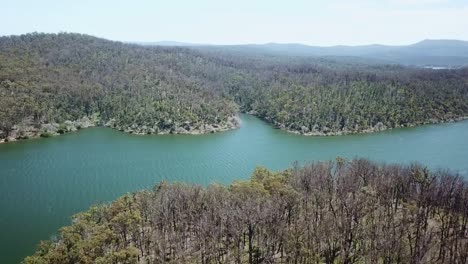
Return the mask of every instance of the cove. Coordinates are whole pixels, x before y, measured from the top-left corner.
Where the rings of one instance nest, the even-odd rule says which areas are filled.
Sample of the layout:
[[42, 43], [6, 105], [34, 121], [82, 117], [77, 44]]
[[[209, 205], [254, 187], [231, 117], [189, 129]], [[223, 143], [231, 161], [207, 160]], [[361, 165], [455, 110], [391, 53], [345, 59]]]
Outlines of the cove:
[[235, 180], [247, 179], [257, 164], [276, 170], [287, 168], [295, 161], [302, 163], [315, 160], [328, 160], [341, 156], [346, 158], [363, 157], [385, 162], [420, 162], [433, 169], [448, 168], [468, 178], [468, 121], [391, 130], [379, 133], [329, 137], [308, 137], [292, 134], [279, 130], [252, 116], [241, 114], [242, 124], [240, 129], [214, 134], [194, 136], [186, 135], [139, 136], [122, 133], [108, 128], [91, 128], [57, 137], [45, 139], [36, 139], [0, 145], [0, 263], [18, 263], [27, 255], [33, 253], [37, 243], [54, 235], [59, 227], [70, 224], [70, 215], [86, 209], [92, 204], [110, 201], [125, 193], [151, 187], [162, 180], [183, 182], [204, 185], [214, 182], [228, 184]]

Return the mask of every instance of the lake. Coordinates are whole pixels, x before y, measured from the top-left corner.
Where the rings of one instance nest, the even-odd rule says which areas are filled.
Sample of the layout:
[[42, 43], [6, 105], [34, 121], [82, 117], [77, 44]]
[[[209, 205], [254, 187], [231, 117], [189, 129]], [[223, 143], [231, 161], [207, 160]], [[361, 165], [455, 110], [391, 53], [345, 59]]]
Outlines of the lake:
[[274, 170], [287, 168], [295, 161], [302, 162], [333, 159], [339, 156], [348, 158], [363, 157], [378, 161], [407, 163], [417, 161], [433, 168], [448, 168], [468, 177], [468, 121], [391, 130], [379, 133], [330, 137], [308, 137], [292, 134], [279, 130], [252, 116], [241, 115], [242, 125], [240, 129], [221, 133], [197, 136], [181, 135], [139, 136], [126, 134], [107, 128], [92, 128], [54, 138], [36, 139], [15, 143], [0, 145], [0, 263], [18, 263], [27, 255], [33, 253], [36, 245], [40, 240], [51, 238], [61, 226], [68, 225], [72, 214], [87, 209], [90, 205], [112, 200], [127, 192], [150, 188], [162, 180], [184, 182], [205, 185], [214, 182], [228, 184], [235, 180], [247, 179], [258, 164]]

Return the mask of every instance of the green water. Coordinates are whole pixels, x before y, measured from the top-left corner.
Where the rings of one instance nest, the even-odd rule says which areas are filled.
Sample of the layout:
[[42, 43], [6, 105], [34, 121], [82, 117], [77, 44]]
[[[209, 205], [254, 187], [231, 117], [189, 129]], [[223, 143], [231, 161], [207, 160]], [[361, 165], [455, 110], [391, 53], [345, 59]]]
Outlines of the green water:
[[27, 255], [32, 253], [37, 242], [42, 239], [49, 239], [59, 227], [68, 224], [72, 214], [86, 209], [92, 204], [111, 200], [125, 193], [150, 187], [162, 180], [179, 181], [204, 185], [214, 182], [229, 183], [238, 179], [247, 179], [257, 164], [276, 170], [286, 168], [294, 161], [326, 160], [341, 156], [351, 158], [357, 156], [385, 162], [404, 162], [419, 161], [433, 168], [446, 167], [468, 176], [468, 121], [396, 130], [373, 134], [332, 137], [307, 137], [290, 134], [276, 129], [251, 116], [242, 115], [242, 129], [222, 133], [199, 136], [133, 136], [105, 128], [92, 128], [54, 138], [32, 140], [16, 143], [0, 145], [0, 263], [17, 263]]

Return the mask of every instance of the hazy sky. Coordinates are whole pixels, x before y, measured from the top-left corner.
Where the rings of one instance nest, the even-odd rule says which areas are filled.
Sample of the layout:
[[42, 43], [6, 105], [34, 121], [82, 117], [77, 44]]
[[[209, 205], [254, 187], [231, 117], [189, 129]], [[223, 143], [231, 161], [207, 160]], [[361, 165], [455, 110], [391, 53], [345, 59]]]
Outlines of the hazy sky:
[[217, 0], [151, 0], [133, 0], [129, 1], [109, 0], [77, 0], [73, 1], [59, 0], [0, 0], [0, 35], [14, 35], [32, 32], [78, 32], [120, 41], [156, 41], [167, 40], [200, 43], [227, 44], [276, 42], [285, 43], [302, 43], [314, 45], [327, 45], [346, 44], [351, 45], [376, 43], [387, 44], [409, 44], [424, 39], [457, 39], [468, 40], [468, 0], [298, 0], [233, 0], [229, 1]]

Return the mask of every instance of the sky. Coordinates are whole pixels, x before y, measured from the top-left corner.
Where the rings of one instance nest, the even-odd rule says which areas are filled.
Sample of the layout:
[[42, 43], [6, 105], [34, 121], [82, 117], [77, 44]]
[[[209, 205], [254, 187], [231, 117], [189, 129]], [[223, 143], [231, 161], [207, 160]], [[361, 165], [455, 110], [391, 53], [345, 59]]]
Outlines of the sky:
[[34, 32], [45, 32], [49, 33], [66, 32], [82, 33], [113, 40], [138, 42], [175, 41], [208, 44], [236, 44], [277, 42], [278, 43], [300, 43], [319, 46], [376, 44], [397, 45], [411, 44], [426, 39], [453, 39], [468, 40], [468, 0], [269, 0], [185, 0], [133, 0], [129, 1], [111, 0], [29, 0], [0, 0], [0, 35], [16, 35]]

